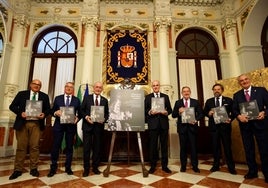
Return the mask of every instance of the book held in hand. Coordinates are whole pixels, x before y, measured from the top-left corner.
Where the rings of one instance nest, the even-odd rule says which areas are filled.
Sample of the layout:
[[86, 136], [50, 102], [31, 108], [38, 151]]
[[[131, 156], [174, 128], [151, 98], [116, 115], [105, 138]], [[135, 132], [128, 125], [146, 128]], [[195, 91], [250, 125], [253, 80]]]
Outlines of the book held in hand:
[[220, 107], [216, 107], [212, 109], [213, 113], [214, 111], [213, 116], [215, 124], [225, 123], [225, 122], [229, 120], [229, 117], [226, 110], [225, 106], [218, 106]]
[[259, 114], [259, 110], [258, 105], [256, 100], [251, 100], [253, 101], [245, 102], [239, 104], [240, 112], [241, 115], [246, 115], [250, 121], [251, 120], [257, 119], [257, 118]]
[[72, 106], [64, 106], [60, 107], [61, 112], [60, 121], [61, 124], [74, 124], [75, 120], [75, 114], [74, 107]]
[[25, 110], [27, 118], [25, 119], [30, 119], [39, 117], [42, 112], [42, 109], [43, 101], [27, 100], [26, 101], [26, 105]]
[[91, 111], [90, 116], [92, 121], [95, 122], [104, 122], [105, 118], [104, 117], [104, 106], [91, 106]]
[[160, 112], [165, 110], [165, 104], [164, 97], [155, 97], [151, 98], [151, 110], [153, 111]]
[[181, 114], [182, 118], [182, 123], [192, 123], [196, 121], [195, 116], [195, 108], [193, 107], [189, 107], [184, 109], [186, 110]]

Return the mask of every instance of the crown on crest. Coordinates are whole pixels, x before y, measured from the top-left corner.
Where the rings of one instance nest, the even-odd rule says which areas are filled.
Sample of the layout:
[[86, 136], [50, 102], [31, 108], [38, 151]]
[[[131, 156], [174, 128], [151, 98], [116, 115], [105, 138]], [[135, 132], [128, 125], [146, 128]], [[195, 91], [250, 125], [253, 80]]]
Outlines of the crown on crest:
[[127, 44], [127, 45], [122, 46], [121, 45], [120, 50], [126, 53], [129, 53], [134, 51], [135, 49], [135, 47], [133, 46], [131, 46]]

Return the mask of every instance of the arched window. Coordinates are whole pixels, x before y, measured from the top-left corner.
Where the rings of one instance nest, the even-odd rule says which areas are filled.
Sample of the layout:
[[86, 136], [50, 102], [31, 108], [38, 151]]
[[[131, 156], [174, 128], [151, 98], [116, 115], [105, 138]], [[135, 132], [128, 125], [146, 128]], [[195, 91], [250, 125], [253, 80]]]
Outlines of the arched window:
[[268, 17], [267, 17], [262, 30], [261, 39], [262, 49], [263, 53], [264, 63], [265, 67], [268, 67]]
[[[203, 106], [206, 99], [212, 97], [212, 92], [211, 87], [215, 84], [215, 80], [221, 79], [221, 71], [219, 57], [219, 51], [218, 46], [216, 42], [212, 36], [208, 33], [202, 30], [198, 29], [187, 29], [180, 34], [176, 40], [177, 60], [178, 84], [178, 88], [182, 88], [184, 86], [189, 86], [191, 89], [191, 97], [198, 99], [202, 106]], [[210, 145], [211, 143], [208, 128], [203, 125], [207, 123], [207, 120], [200, 122], [198, 142], [198, 148], [199, 152], [204, 153], [211, 153]]]
[[44, 31], [39, 34], [34, 42], [33, 47], [33, 52], [30, 71], [30, 75], [29, 82], [33, 79], [37, 78], [42, 81], [42, 91], [46, 92], [50, 96], [50, 100], [53, 100], [55, 95], [56, 96], [63, 93], [64, 84], [69, 81], [74, 81], [75, 75], [76, 52], [77, 46], [77, 40], [75, 34], [69, 29], [65, 27], [58, 26], [56, 27], [52, 27]]

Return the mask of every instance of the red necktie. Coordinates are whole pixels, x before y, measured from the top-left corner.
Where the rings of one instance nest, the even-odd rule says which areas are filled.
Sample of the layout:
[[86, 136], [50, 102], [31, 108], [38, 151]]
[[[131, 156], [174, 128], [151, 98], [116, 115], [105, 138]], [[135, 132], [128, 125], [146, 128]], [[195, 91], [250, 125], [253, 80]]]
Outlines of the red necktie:
[[185, 104], [184, 105], [186, 109], [188, 106], [188, 100], [185, 100]]
[[250, 101], [250, 97], [249, 92], [247, 89], [245, 92], [246, 101]]

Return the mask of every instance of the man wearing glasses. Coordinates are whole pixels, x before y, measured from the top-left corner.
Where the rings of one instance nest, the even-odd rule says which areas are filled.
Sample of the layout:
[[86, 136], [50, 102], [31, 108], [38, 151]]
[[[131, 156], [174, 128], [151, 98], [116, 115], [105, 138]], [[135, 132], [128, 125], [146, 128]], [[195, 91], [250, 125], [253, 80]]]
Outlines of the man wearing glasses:
[[[30, 168], [30, 174], [33, 176], [38, 177], [39, 173], [37, 169], [39, 158], [39, 143], [42, 130], [45, 128], [45, 117], [49, 114], [50, 108], [49, 99], [48, 95], [40, 91], [41, 87], [41, 81], [35, 78], [30, 84], [30, 89], [18, 92], [11, 104], [10, 103], [9, 109], [16, 114], [16, 118], [13, 126], [16, 131], [17, 147], [14, 165], [14, 171], [9, 178], [11, 180], [15, 179], [20, 176], [21, 176], [24, 169], [24, 162], [27, 152], [27, 148], [29, 148]], [[28, 108], [30, 106], [34, 106], [29, 110], [37, 112], [34, 115], [29, 115]]]

